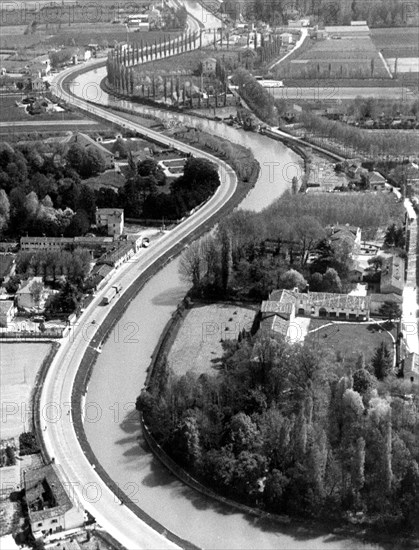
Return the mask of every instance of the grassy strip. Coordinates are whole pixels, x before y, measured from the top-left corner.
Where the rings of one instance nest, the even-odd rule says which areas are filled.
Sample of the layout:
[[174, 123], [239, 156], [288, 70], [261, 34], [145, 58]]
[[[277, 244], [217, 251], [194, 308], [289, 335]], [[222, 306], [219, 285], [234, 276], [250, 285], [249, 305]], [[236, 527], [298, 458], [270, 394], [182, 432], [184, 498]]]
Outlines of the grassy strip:
[[35, 379], [32, 400], [32, 427], [37, 437], [38, 444], [40, 448], [42, 458], [45, 464], [48, 464], [51, 460], [47, 450], [42, 436], [41, 417], [40, 403], [43, 386], [50, 366], [59, 348], [60, 344], [56, 342], [52, 342], [50, 351], [43, 361]]

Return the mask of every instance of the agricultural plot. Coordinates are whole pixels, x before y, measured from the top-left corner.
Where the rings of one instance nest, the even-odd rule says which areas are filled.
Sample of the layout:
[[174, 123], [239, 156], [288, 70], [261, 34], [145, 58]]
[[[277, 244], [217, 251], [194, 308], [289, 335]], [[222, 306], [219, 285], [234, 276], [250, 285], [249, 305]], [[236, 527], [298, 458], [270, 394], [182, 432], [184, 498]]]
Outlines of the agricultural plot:
[[196, 307], [188, 311], [168, 355], [168, 361], [169, 365], [177, 375], [182, 375], [191, 369], [195, 374], [210, 373], [215, 373], [223, 354], [222, 341], [226, 340], [237, 339], [239, 334], [243, 329], [250, 331], [255, 315], [254, 310], [233, 305], [215, 304], [207, 306]]
[[371, 37], [378, 50], [380, 50], [386, 61], [393, 75], [403, 75], [405, 78], [410, 76], [417, 81], [417, 76], [419, 73], [419, 30], [416, 26], [412, 28], [374, 29], [371, 30]]
[[404, 58], [419, 57], [419, 29], [416, 27], [410, 27], [408, 28], [397, 28], [371, 29], [370, 34], [373, 42], [379, 51], [381, 51], [385, 58], [393, 58], [400, 57]]
[[9, 414], [2, 418], [2, 438], [16, 437], [21, 433], [30, 429], [30, 398], [37, 372], [50, 349], [50, 344], [38, 343], [0, 343], [1, 398], [3, 403], [10, 403]]
[[286, 66], [285, 76], [291, 78], [391, 78], [374, 44], [368, 36], [361, 38], [343, 38], [339, 40], [330, 39], [316, 42], [313, 46], [300, 54]]

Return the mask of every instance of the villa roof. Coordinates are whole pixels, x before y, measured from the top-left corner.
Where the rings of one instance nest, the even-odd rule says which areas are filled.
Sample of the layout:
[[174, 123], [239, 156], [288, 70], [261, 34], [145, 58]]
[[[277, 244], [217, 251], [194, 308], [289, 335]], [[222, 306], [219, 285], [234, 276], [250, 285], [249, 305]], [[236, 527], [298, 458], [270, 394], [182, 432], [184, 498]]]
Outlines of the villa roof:
[[271, 293], [268, 301], [262, 302], [262, 312], [269, 313], [290, 313], [290, 303], [305, 302], [308, 307], [314, 306], [318, 307], [342, 309], [358, 309], [365, 310], [369, 309], [371, 301], [370, 296], [365, 296], [342, 294], [319, 292], [313, 292], [303, 293], [286, 290], [276, 290]]

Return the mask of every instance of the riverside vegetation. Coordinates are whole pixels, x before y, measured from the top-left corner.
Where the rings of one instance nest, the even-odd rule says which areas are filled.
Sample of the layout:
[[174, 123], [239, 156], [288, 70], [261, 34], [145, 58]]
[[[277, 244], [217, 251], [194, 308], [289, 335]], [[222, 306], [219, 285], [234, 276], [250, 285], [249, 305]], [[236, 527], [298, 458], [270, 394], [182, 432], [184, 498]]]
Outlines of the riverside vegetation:
[[[418, 411], [414, 400], [405, 398], [406, 390], [392, 369], [391, 357], [384, 343], [378, 347], [366, 365], [363, 355], [351, 362], [344, 360], [321, 340], [314, 338], [302, 344], [291, 344], [283, 339], [275, 340], [258, 333], [256, 323], [250, 332], [241, 332], [238, 339], [223, 342], [224, 351], [217, 375], [187, 373], [179, 377], [169, 370], [164, 355], [153, 373], [149, 385], [138, 398], [137, 407], [156, 440], [171, 457], [200, 481], [227, 497], [273, 513], [332, 521], [347, 519], [378, 527], [389, 532], [408, 533], [417, 530], [419, 476]], [[264, 299], [272, 288], [305, 288], [307, 281], [325, 291], [340, 292], [344, 283], [348, 265], [347, 251], [328, 247], [325, 241], [324, 226], [338, 220], [374, 230], [398, 220], [398, 205], [392, 196], [375, 196], [381, 208], [371, 208], [369, 196], [342, 196], [312, 197], [288, 193], [261, 214], [238, 211], [221, 221], [216, 232], [191, 245], [181, 257], [181, 273], [193, 283], [192, 296]], [[265, 250], [267, 236], [278, 243], [280, 250], [295, 248], [294, 258]], [[312, 250], [319, 251], [318, 260], [311, 267], [306, 259]]]

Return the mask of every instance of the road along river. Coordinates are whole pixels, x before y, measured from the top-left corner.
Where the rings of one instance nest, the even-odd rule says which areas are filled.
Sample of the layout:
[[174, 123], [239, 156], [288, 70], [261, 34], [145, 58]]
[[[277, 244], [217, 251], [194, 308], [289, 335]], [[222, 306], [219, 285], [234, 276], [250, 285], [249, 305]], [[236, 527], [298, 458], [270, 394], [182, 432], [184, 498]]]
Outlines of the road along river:
[[[237, 549], [314, 550], [373, 549], [381, 546], [363, 544], [354, 540], [328, 533], [320, 533], [292, 526], [280, 527], [244, 514], [205, 497], [188, 488], [171, 475], [149, 451], [143, 439], [134, 406], [135, 400], [144, 384], [147, 368], [158, 337], [187, 288], [178, 276], [178, 260], [175, 259], [157, 274], [139, 293], [128, 307], [99, 355], [90, 380], [86, 400], [86, 409], [94, 414], [86, 414], [84, 426], [88, 440], [95, 454], [108, 474], [131, 499], [148, 514], [178, 536], [206, 549]], [[184, 115], [179, 115], [115, 100], [101, 92], [99, 102], [111, 105], [117, 105], [141, 113], [147, 112], [179, 119], [191, 125], [198, 125], [204, 130], [251, 148], [262, 167], [258, 183], [240, 206], [259, 211], [288, 189], [294, 172], [301, 172], [301, 162], [293, 152], [266, 137], [237, 130], [216, 122], [209, 122]], [[74, 90], [86, 90], [89, 83], [97, 83], [104, 75], [104, 71], [99, 69], [94, 73], [84, 74], [77, 78]]]

